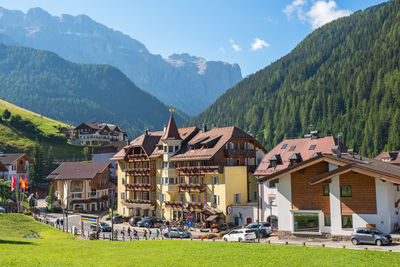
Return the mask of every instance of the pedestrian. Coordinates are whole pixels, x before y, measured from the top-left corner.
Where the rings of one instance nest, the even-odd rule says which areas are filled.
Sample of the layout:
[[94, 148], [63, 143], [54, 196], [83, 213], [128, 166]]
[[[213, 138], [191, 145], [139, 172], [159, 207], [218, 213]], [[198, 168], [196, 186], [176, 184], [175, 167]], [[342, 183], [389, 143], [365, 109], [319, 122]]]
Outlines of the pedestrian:
[[62, 219], [61, 219], [60, 222], [63, 227], [64, 220]]
[[56, 224], [58, 228], [60, 224], [60, 219], [58, 218], [57, 217]]
[[166, 227], [169, 228], [170, 224], [170, 223], [167, 219], [166, 223]]
[[128, 229], [128, 236], [131, 236], [131, 230], [129, 226]]
[[146, 229], [144, 229], [143, 236], [146, 241], [147, 239], [147, 233]]
[[151, 233], [152, 235], [151, 229], [148, 229], [149, 240], [151, 240]]
[[114, 239], [117, 240], [118, 240], [118, 231], [116, 230], [114, 230]]
[[138, 233], [136, 229], [134, 229], [133, 232], [134, 237], [138, 240], [139, 238], [138, 237]]
[[156, 231], [156, 238], [159, 239], [160, 231], [158, 228]]

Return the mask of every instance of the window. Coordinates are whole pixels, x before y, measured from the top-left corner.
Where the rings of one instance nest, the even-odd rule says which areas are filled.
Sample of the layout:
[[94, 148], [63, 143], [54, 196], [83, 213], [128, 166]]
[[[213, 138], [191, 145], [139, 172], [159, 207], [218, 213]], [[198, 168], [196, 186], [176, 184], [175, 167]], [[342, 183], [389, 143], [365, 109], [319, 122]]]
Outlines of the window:
[[310, 145], [309, 150], [315, 150], [316, 146], [317, 145]]
[[329, 213], [325, 213], [327, 214], [324, 214], [324, 225], [327, 226], [331, 226], [331, 218]]
[[253, 191], [253, 200], [257, 200], [257, 191]]
[[159, 199], [161, 202], [165, 201], [165, 194], [160, 193]]
[[330, 194], [330, 189], [329, 185], [323, 185], [323, 196], [329, 196]]
[[351, 187], [349, 186], [341, 186], [341, 197], [351, 197], [352, 195]]
[[276, 204], [276, 200], [275, 196], [272, 196], [268, 197], [268, 202], [270, 206], [275, 206]]
[[234, 164], [234, 162], [232, 158], [227, 158], [227, 166], [233, 166]]
[[143, 176], [143, 184], [149, 184], [149, 180], [148, 176]]
[[196, 202], [195, 194], [191, 194], [190, 196], [191, 200], [192, 203]]
[[234, 150], [235, 148], [235, 144], [232, 142], [230, 142], [230, 150]]
[[214, 176], [212, 177], [211, 178], [211, 184], [215, 185], [218, 184], [218, 177]]
[[179, 200], [180, 202], [184, 202], [184, 193], [179, 193]]
[[150, 200], [149, 197], [149, 192], [145, 192], [141, 193], [143, 194], [143, 200]]
[[176, 153], [179, 149], [179, 147], [177, 146], [175, 146], [175, 151]]
[[236, 193], [235, 195], [234, 193], [234, 200], [235, 204], [240, 204], [241, 202], [241, 194], [240, 193]]
[[201, 199], [201, 194], [198, 194], [198, 201], [196, 202], [201, 203], [202, 202]]
[[290, 146], [289, 151], [294, 151], [296, 147], [297, 146]]
[[342, 228], [353, 228], [352, 219], [352, 215], [342, 215]]
[[271, 188], [276, 188], [276, 180], [273, 180], [269, 181], [268, 187]]
[[296, 212], [295, 212], [293, 216], [294, 216], [294, 231], [297, 232], [319, 232], [319, 217], [318, 213], [317, 213]]
[[283, 144], [281, 148], [282, 149], [286, 149], [287, 145], [288, 144]]
[[185, 184], [185, 177], [181, 176], [180, 177], [180, 182], [178, 183], [182, 184]]
[[212, 198], [212, 204], [217, 205], [219, 204], [219, 196], [217, 195], [213, 195]]
[[143, 168], [148, 168], [148, 163], [147, 162], [143, 162]]
[[175, 147], [171, 146], [168, 146], [168, 152], [173, 152], [173, 148]]
[[125, 200], [125, 192], [121, 192], [121, 200]]
[[125, 178], [123, 176], [122, 180], [122, 184], [125, 185]]
[[190, 176], [189, 178], [190, 184], [198, 184], [198, 177], [196, 176]]

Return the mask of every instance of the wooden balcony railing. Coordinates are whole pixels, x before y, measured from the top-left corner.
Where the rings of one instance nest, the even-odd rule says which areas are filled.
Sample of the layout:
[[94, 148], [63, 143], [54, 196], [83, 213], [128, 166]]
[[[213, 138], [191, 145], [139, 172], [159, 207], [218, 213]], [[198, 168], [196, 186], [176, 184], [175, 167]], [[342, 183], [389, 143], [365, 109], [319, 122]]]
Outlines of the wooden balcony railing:
[[155, 184], [151, 184], [147, 183], [149, 184], [125, 184], [126, 189], [132, 191], [154, 191], [156, 190], [156, 186]]
[[254, 150], [226, 150], [225, 148], [224, 152], [224, 156], [228, 158], [235, 158], [242, 157], [251, 158], [255, 158], [256, 156], [256, 151]]
[[[164, 203], [166, 208], [177, 209], [182, 209], [183, 207], [183, 202], [175, 201], [165, 201]], [[187, 209], [191, 211], [198, 210], [198, 211], [203, 209], [204, 208], [204, 204], [202, 203], [187, 203], [188, 205]]]
[[205, 166], [185, 167], [177, 167], [176, 169], [178, 173], [178, 177], [180, 175], [195, 175], [214, 174], [223, 173], [223, 166], [221, 165], [219, 166]]
[[144, 160], [148, 159], [148, 156], [145, 154], [130, 154], [132, 155], [128, 155], [128, 160], [134, 161], [137, 160]]
[[128, 204], [143, 205], [147, 205], [154, 206], [156, 205], [156, 201], [154, 200], [126, 200], [125, 199], [124, 204]]
[[204, 192], [206, 189], [206, 184], [180, 184], [182, 185], [178, 185], [178, 188], [179, 192]]
[[126, 171], [128, 174], [133, 175], [150, 175], [151, 173], [151, 169], [149, 168], [127, 168]]

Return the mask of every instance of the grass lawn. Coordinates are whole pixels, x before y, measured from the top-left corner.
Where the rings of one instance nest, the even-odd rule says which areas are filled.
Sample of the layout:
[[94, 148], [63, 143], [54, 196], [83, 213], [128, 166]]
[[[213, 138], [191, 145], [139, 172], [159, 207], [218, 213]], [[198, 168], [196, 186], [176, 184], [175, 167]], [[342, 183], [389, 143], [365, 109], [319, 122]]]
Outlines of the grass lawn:
[[[342, 266], [346, 265], [359, 266], [400, 266], [400, 255], [396, 253], [342, 249], [256, 244], [189, 241], [178, 240], [118, 242], [74, 240], [73, 236], [61, 232], [51, 227], [35, 221], [30, 217], [16, 214], [0, 214], [0, 266], [133, 266], [137, 265], [154, 266], [266, 266], [270, 265], [281, 266]], [[21, 237], [31, 231], [39, 232], [43, 239], [25, 239]]]

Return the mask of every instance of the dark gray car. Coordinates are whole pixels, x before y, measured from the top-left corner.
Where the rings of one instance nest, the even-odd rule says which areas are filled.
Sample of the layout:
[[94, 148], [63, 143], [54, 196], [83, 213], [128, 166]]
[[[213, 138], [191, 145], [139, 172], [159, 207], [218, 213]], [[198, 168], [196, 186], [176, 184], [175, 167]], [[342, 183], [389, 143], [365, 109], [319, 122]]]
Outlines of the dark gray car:
[[351, 235], [350, 239], [354, 245], [363, 244], [361, 243], [368, 244], [375, 244], [379, 246], [389, 244], [392, 242], [392, 238], [390, 235], [382, 233], [382, 232], [375, 228], [357, 228]]
[[[272, 232], [272, 228], [270, 224], [265, 222], [262, 222], [258, 223], [252, 223], [246, 226], [245, 228], [249, 229], [254, 230], [257, 237], [258, 237], [258, 233], [260, 233], [260, 236], [264, 237], [268, 237], [270, 236]], [[257, 230], [258, 228], [258, 232]]]

